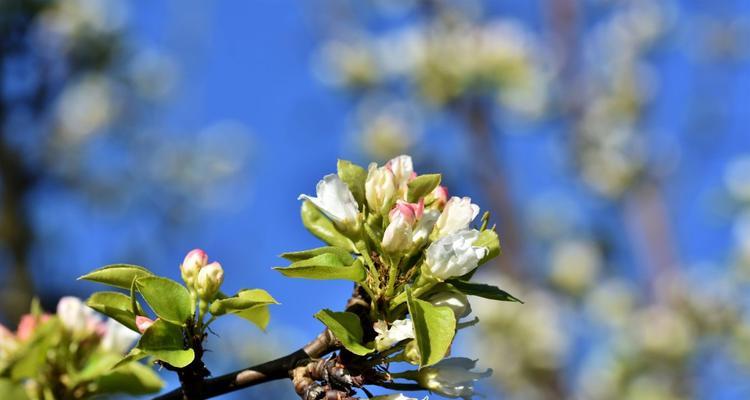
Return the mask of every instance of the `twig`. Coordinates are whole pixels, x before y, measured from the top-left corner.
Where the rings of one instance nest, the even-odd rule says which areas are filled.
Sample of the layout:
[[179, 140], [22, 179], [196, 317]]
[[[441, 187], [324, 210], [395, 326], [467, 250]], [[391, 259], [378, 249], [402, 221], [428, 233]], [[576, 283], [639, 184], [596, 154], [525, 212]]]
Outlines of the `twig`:
[[[326, 329], [312, 341], [302, 348], [283, 357], [261, 364], [203, 381], [198, 398], [205, 399], [217, 396], [278, 379], [284, 379], [289, 377], [289, 371], [306, 362], [323, 356], [335, 350], [339, 347], [332, 333]], [[176, 400], [185, 399], [181, 389], [177, 389], [155, 398], [153, 400]]]

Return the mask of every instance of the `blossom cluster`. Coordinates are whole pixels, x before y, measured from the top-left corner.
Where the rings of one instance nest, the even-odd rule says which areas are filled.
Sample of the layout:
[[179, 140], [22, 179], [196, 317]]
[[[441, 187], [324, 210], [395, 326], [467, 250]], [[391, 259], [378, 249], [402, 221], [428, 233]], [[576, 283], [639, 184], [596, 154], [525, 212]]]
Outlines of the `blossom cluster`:
[[441, 174], [417, 174], [411, 156], [401, 155], [380, 166], [372, 162], [366, 169], [347, 161], [339, 160], [337, 173], [327, 175], [317, 184], [315, 196], [301, 194], [303, 222], [310, 232], [326, 242], [329, 246], [281, 255], [293, 262], [287, 267], [277, 269], [286, 276], [314, 279], [341, 279], [353, 281], [362, 298], [368, 305], [369, 313], [321, 311], [315, 316], [328, 327], [347, 351], [361, 358], [385, 365], [394, 362], [406, 362], [419, 366], [419, 370], [388, 374], [375, 384], [400, 379], [413, 380], [421, 387], [449, 397], [471, 398], [474, 394], [473, 382], [490, 372], [472, 372], [475, 363], [459, 357], [446, 359], [457, 329], [474, 324], [478, 321], [459, 322], [472, 312], [467, 294], [503, 301], [518, 301], [514, 297], [496, 287], [469, 281], [478, 267], [500, 253], [498, 235], [488, 226], [489, 214], [485, 213], [477, 226], [473, 226], [481, 209], [468, 197], [450, 196], [447, 187], [441, 185]]
[[140, 364], [133, 364], [114, 370], [114, 366], [133, 345], [139, 335], [114, 319], [104, 319], [78, 298], [67, 296], [59, 300], [56, 314], [43, 313], [35, 304], [31, 313], [23, 315], [14, 333], [0, 324], [0, 394], [2, 398], [27, 399], [58, 398], [76, 399], [111, 393], [145, 394], [158, 391], [162, 386], [162, 382], [152, 370]]

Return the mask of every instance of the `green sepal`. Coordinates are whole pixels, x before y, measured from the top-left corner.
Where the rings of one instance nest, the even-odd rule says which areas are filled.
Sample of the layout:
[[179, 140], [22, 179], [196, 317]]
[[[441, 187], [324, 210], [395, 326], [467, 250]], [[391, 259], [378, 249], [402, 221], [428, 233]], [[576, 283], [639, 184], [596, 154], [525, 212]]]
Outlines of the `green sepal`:
[[496, 257], [501, 254], [501, 249], [499, 239], [497, 233], [493, 230], [487, 229], [480, 232], [478, 237], [472, 246], [479, 247], [484, 247], [488, 249], [487, 254], [478, 262], [478, 266], [480, 266], [492, 259]]
[[365, 184], [367, 177], [367, 172], [363, 167], [346, 160], [339, 159], [337, 163], [337, 170], [339, 178], [345, 183], [346, 183], [355, 199], [360, 206], [365, 203]]
[[441, 174], [425, 174], [423, 175], [419, 175], [408, 183], [408, 192], [407, 198], [409, 202], [415, 203], [421, 198], [426, 196], [434, 190], [441, 182]]

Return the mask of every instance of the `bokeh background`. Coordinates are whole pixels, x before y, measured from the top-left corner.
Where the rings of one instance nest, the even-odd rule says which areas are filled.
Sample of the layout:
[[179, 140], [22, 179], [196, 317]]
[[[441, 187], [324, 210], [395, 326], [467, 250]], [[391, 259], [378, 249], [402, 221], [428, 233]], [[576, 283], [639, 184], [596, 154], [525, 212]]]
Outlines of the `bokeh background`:
[[[479, 389], [491, 399], [747, 399], [750, 395], [750, 131], [750, 3], [745, 1], [557, 0], [535, 1], [342, 0], [280, 1], [1, 0], [0, 9], [0, 321], [13, 327], [35, 294], [49, 310], [63, 294], [85, 297], [98, 288], [75, 278], [94, 268], [114, 262], [137, 263], [178, 280], [181, 257], [198, 246], [225, 267], [227, 292], [247, 287], [265, 287], [280, 301], [266, 334], [241, 321], [221, 321], [208, 345], [210, 370], [216, 375], [293, 351], [321, 329], [311, 315], [321, 308], [343, 307], [351, 288], [344, 282], [315, 282], [285, 279], [269, 268], [284, 264], [276, 255], [317, 245], [299, 222], [297, 194], [312, 193], [319, 177], [334, 171], [337, 157], [365, 164], [408, 152], [420, 173], [442, 172], [451, 194], [472, 196], [497, 222], [504, 254], [479, 274], [525, 300], [525, 304], [472, 302], [481, 324], [459, 334], [454, 354], [467, 354], [495, 372]], [[290, 382], [277, 382], [226, 398], [295, 398]]]

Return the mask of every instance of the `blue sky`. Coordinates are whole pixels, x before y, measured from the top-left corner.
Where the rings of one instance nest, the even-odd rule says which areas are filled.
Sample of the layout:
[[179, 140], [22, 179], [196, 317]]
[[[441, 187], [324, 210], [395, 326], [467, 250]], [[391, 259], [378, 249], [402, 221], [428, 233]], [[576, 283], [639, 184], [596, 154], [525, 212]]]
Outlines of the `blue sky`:
[[[168, 237], [142, 239], [160, 248], [146, 252], [147, 267], [176, 279], [180, 275], [177, 267], [185, 252], [198, 246], [226, 267], [226, 292], [247, 287], [267, 288], [282, 304], [274, 314], [267, 335], [281, 338], [280, 351], [292, 351], [321, 328], [312, 315], [321, 308], [342, 308], [351, 288], [347, 282], [315, 282], [286, 279], [269, 268], [284, 264], [277, 256], [282, 252], [313, 247], [319, 243], [299, 223], [299, 193], [312, 193], [319, 177], [334, 171], [337, 157], [362, 161], [360, 151], [348, 144], [347, 134], [351, 106], [346, 97], [315, 80], [310, 64], [321, 39], [310, 18], [315, 3], [286, 3], [277, 1], [157, 2], [135, 0], [131, 8], [130, 32], [139, 46], [154, 47], [174, 57], [180, 67], [180, 82], [169, 104], [154, 110], [150, 117], [172, 132], [195, 131], [219, 121], [239, 121], [252, 132], [253, 156], [250, 164], [223, 195], [234, 196], [231, 207], [201, 211], [197, 219]], [[701, 66], [686, 57], [679, 45], [669, 45], [656, 55], [662, 96], [646, 119], [648, 124], [659, 129], [650, 144], [667, 156], [677, 142], [689, 145], [681, 147], [679, 170], [665, 189], [676, 225], [680, 253], [691, 263], [708, 259], [722, 261], [731, 234], [726, 222], [710, 211], [720, 194], [723, 172], [729, 159], [750, 150], [750, 136], [746, 128], [750, 122], [750, 76], [747, 64], [712, 67]], [[615, 222], [608, 205], [589, 196], [559, 165], [550, 151], [559, 144], [555, 127], [541, 126], [536, 135], [515, 135], [503, 140], [510, 176], [517, 202], [522, 203], [542, 193], [564, 196], [576, 203], [583, 217]], [[97, 219], [97, 213], [81, 212], [81, 203], [73, 197], [40, 213], [40, 218], [51, 215], [70, 224], [73, 249], [69, 268], [56, 274], [54, 281], [62, 285], [96, 266], [125, 260], [116, 259], [121, 241], [133, 235], [149, 235], [155, 231], [134, 218], [126, 228], [118, 219]], [[696, 101], [694, 87], [707, 74], [732, 76], [730, 82], [715, 82], [720, 89], [713, 101], [725, 101], [729, 118], [721, 134], [686, 132]], [[436, 150], [453, 156], [450, 170], [459, 191], [474, 195], [477, 189], [460, 181], [466, 153], [454, 153], [438, 144]], [[539, 25], [538, 3], [510, 6], [512, 14], [522, 17], [533, 26]], [[256, 338], [250, 325], [227, 323], [217, 328], [238, 330]], [[83, 294], [96, 288], [93, 284], [66, 285], [73, 292]], [[742, 1], [730, 2], [740, 10]], [[117, 233], [121, 226], [128, 234]]]

